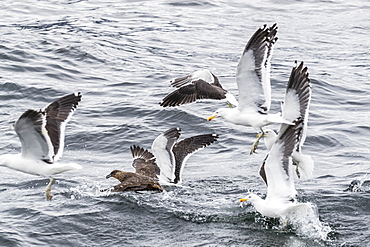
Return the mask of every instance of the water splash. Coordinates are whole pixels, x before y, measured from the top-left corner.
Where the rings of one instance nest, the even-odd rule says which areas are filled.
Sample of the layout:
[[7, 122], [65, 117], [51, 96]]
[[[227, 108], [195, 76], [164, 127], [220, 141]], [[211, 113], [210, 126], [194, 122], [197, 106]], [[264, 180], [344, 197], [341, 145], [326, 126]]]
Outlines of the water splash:
[[91, 184], [83, 183], [85, 184], [77, 185], [79, 186], [68, 188], [70, 189], [61, 193], [68, 198], [72, 199], [73, 200], [79, 200], [83, 198], [90, 197], [107, 196], [111, 194], [110, 190], [104, 191], [102, 191], [102, 185], [99, 183]]
[[[288, 216], [288, 223], [292, 229], [298, 236], [305, 237], [312, 239], [323, 240], [327, 240], [329, 234], [332, 230], [329, 225], [325, 223], [320, 221], [316, 205], [311, 203], [304, 203], [305, 206], [291, 212]], [[287, 222], [283, 222], [284, 225]]]
[[[333, 231], [328, 224], [320, 221], [316, 205], [309, 203], [305, 203], [298, 207], [287, 215], [285, 219], [266, 217], [262, 215], [258, 212], [255, 212], [255, 222], [261, 226], [266, 229], [271, 229], [276, 232], [281, 233], [292, 233], [300, 237], [305, 238], [316, 241], [323, 241], [328, 240], [328, 234]], [[241, 204], [241, 207], [248, 206], [253, 207], [251, 204]]]

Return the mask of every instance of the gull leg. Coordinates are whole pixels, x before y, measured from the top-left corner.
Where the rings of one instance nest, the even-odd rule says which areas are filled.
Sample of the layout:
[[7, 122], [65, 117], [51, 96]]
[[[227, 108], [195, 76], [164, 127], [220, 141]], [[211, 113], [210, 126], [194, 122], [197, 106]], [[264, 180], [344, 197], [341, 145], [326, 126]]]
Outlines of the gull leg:
[[298, 168], [299, 164], [299, 162], [293, 162], [293, 165], [297, 166], [296, 167], [296, 169], [295, 170], [298, 177], [299, 178], [301, 178], [299, 170], [299, 166]]
[[287, 232], [288, 230], [289, 225], [289, 221], [284, 217], [281, 221], [282, 225], [280, 227], [280, 232], [283, 233]]
[[48, 200], [48, 201], [52, 199], [53, 195], [52, 197], [51, 188], [51, 187], [53, 184], [55, 179], [54, 178], [50, 178], [50, 181], [45, 190], [46, 199]]
[[263, 137], [264, 133], [262, 129], [261, 130], [261, 134], [260, 132], [257, 136], [257, 138], [253, 144], [251, 149], [250, 151], [250, 155], [251, 155], [256, 152], [257, 148], [258, 150], [258, 145], [261, 138]]
[[227, 100], [227, 104], [229, 108], [233, 108], [233, 105], [228, 101]]

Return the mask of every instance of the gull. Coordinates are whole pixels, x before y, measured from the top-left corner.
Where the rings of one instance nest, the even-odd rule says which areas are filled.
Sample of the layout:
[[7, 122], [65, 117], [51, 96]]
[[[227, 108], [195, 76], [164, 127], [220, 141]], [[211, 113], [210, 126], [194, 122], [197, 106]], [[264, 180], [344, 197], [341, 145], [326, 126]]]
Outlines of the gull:
[[[264, 26], [256, 31], [250, 39], [245, 48], [239, 61], [237, 68], [236, 78], [239, 94], [237, 107], [231, 108], [219, 108], [206, 120], [210, 121], [219, 116], [224, 118], [225, 120], [234, 124], [252, 127], [258, 132], [263, 132], [262, 127], [272, 124], [281, 123], [292, 124], [291, 122], [283, 118], [280, 113], [273, 114], [269, 113], [271, 102], [270, 63], [274, 46], [277, 40], [277, 23], [270, 27]], [[252, 146], [251, 155], [257, 148], [260, 136]]]
[[219, 100], [226, 99], [230, 108], [233, 105], [237, 106], [238, 102], [233, 95], [223, 88], [218, 79], [210, 70], [206, 69], [202, 69], [191, 74], [181, 77], [175, 79], [171, 84], [174, 87], [179, 88], [172, 92], [163, 99], [160, 105], [164, 107], [172, 107], [190, 103], [203, 99], [208, 99]]
[[45, 190], [46, 200], [52, 200], [51, 187], [54, 182], [52, 175], [54, 175], [71, 170], [83, 168], [79, 164], [73, 163], [54, 163], [61, 158], [64, 149], [65, 129], [67, 122], [69, 121], [82, 97], [80, 93], [76, 93], [65, 96], [53, 102], [42, 109], [38, 110], [28, 110], [22, 114], [16, 122], [14, 128], [21, 142], [21, 154], [6, 154], [0, 156], [0, 165], [29, 174], [48, 177], [50, 181]]
[[292, 159], [291, 157], [299, 137], [299, 133], [303, 128], [301, 119], [294, 121], [295, 125], [285, 125], [280, 131], [277, 139], [264, 162], [264, 168], [267, 181], [267, 194], [265, 200], [253, 193], [250, 193], [247, 197], [240, 199], [240, 202], [250, 202], [259, 213], [266, 217], [270, 217], [279, 218], [284, 220], [288, 220], [290, 214], [299, 210], [311, 207], [311, 203], [300, 203], [296, 201], [296, 196], [297, 192], [295, 188], [292, 167]]
[[153, 141], [152, 148], [152, 152], [135, 145], [130, 147], [133, 158], [132, 166], [135, 168], [135, 172], [128, 172], [117, 170], [112, 171], [106, 178], [114, 177], [120, 181], [121, 183], [109, 190], [113, 192], [132, 191], [139, 191], [150, 190], [163, 191], [162, 185], [178, 185], [182, 183], [182, 175], [184, 167], [189, 157], [196, 152], [215, 142], [218, 138], [218, 135], [212, 134], [197, 135], [178, 141], [182, 130], [179, 128], [172, 128], [162, 133]]
[[[301, 154], [302, 146], [305, 141], [307, 135], [308, 117], [312, 91], [309, 76], [307, 70], [302, 61], [299, 66], [295, 65], [292, 69], [282, 106], [282, 116], [289, 121], [293, 121], [296, 119], [301, 118], [303, 127], [302, 130], [299, 134], [297, 143], [292, 154], [293, 162], [296, 166], [296, 172], [299, 178], [313, 178], [314, 162], [310, 155]], [[264, 137], [265, 146], [270, 150], [279, 136], [271, 129], [265, 129], [264, 133], [259, 134]], [[286, 124], [281, 124], [281, 128], [284, 129]]]

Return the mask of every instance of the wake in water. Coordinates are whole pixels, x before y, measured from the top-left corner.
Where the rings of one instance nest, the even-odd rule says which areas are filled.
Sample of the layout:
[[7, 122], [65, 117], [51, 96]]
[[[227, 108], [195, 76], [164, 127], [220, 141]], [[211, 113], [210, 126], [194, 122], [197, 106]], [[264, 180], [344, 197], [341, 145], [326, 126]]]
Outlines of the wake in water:
[[[68, 198], [72, 199], [76, 199], [76, 200], [87, 197], [93, 197], [108, 196], [116, 194], [118, 195], [125, 196], [126, 193], [117, 193], [119, 194], [112, 192], [109, 188], [107, 191], [106, 186], [107, 185], [102, 185], [101, 183], [97, 182], [93, 184], [88, 184], [86, 183], [79, 185], [75, 187], [72, 187], [67, 191], [62, 192], [62, 194]], [[172, 184], [174, 185], [166, 185], [164, 186], [165, 190], [162, 197], [166, 198], [167, 192], [171, 193], [169, 192], [175, 188], [189, 188], [187, 187], [182, 185], [176, 184]], [[139, 192], [135, 192], [135, 194], [150, 194], [157, 193], [159, 192], [147, 191], [137, 191]]]
[[103, 192], [101, 191], [103, 186], [99, 183], [92, 184], [88, 184], [84, 183], [85, 184], [77, 185], [79, 186], [69, 188], [69, 190], [62, 192], [63, 195], [73, 200], [78, 200], [82, 198], [90, 197], [107, 196], [112, 193], [109, 191], [105, 191]]

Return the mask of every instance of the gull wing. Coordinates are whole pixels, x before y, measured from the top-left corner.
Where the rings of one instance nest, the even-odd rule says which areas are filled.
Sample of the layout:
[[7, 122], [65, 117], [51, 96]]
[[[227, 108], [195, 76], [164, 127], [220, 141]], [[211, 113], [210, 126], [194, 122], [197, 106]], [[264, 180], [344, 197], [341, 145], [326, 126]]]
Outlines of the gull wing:
[[22, 157], [30, 159], [39, 159], [44, 160], [48, 162], [52, 162], [53, 149], [51, 141], [48, 135], [45, 127], [46, 123], [46, 113], [43, 111], [28, 110], [22, 114], [15, 124], [14, 127], [17, 134], [21, 142], [22, 150]]
[[165, 97], [160, 104], [161, 106], [165, 107], [169, 106], [171, 107], [185, 104], [194, 102], [199, 99], [213, 99], [220, 100], [226, 98], [227, 91], [223, 89], [223, 88], [219, 86], [215, 86], [215, 84], [211, 84], [201, 79], [194, 81], [190, 84], [185, 85], [174, 91]]
[[264, 170], [266, 175], [267, 183], [268, 187], [266, 200], [279, 200], [288, 201], [294, 199], [296, 192], [294, 185], [294, 180], [292, 175], [292, 171], [293, 167], [291, 163], [292, 162], [291, 157], [292, 153], [297, 141], [297, 137], [302, 129], [302, 120], [297, 120], [299, 121], [295, 121], [295, 125], [285, 125], [285, 130], [284, 128], [280, 134], [279, 132], [279, 137], [271, 149], [265, 161], [264, 166]]
[[265, 166], [266, 161], [269, 155], [267, 154], [260, 168], [259, 173], [259, 174], [264, 182], [265, 182], [266, 185], [268, 185], [267, 183], [267, 179], [266, 175]]
[[237, 67], [237, 74], [236, 78], [239, 92], [239, 107], [243, 110], [252, 110], [266, 113], [269, 111], [271, 102], [270, 63], [273, 51], [273, 48], [277, 39], [276, 35], [277, 33], [277, 24], [275, 24], [267, 29], [266, 25], [258, 29], [250, 39], [243, 52]]
[[222, 88], [221, 84], [219, 82], [218, 78], [210, 71], [206, 69], [202, 69], [204, 70], [200, 70], [188, 75], [174, 79], [175, 80], [171, 81], [171, 85], [174, 87], [179, 87], [177, 88], [184, 86], [184, 85], [193, 83], [193, 82], [198, 80], [202, 80], [206, 82]]
[[175, 158], [175, 177], [173, 182], [176, 184], [182, 182], [182, 173], [186, 162], [189, 157], [193, 154], [201, 149], [202, 149], [216, 141], [217, 141], [218, 137], [218, 135], [212, 134], [207, 134], [203, 135], [199, 135], [184, 139], [174, 145], [173, 150], [173, 151]]
[[175, 143], [179, 139], [181, 128], [171, 128], [158, 136], [153, 142], [152, 147], [152, 151], [157, 161], [157, 163], [160, 169], [160, 181], [170, 183], [173, 181], [174, 177], [175, 158], [172, 149]]
[[130, 147], [130, 149], [133, 157], [133, 161], [132, 165], [135, 169], [135, 172], [149, 177], [156, 178], [160, 175], [160, 168], [157, 166], [154, 155], [150, 152], [138, 146], [134, 145]]
[[306, 139], [308, 122], [309, 107], [312, 93], [310, 80], [308, 76], [307, 67], [304, 67], [303, 61], [297, 66], [293, 67], [292, 70], [285, 95], [284, 101], [282, 104], [282, 116], [289, 121], [292, 121], [298, 118], [302, 119], [303, 128], [300, 135], [297, 147], [298, 152]]
[[53, 146], [53, 160], [55, 161], [59, 159], [62, 155], [64, 147], [65, 129], [66, 123], [69, 121], [82, 97], [80, 93], [75, 94], [71, 94], [63, 97], [53, 102], [45, 107], [46, 117], [46, 129], [50, 138], [51, 142]]

